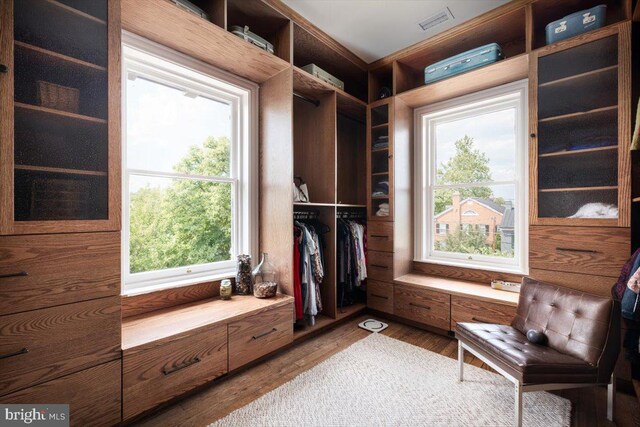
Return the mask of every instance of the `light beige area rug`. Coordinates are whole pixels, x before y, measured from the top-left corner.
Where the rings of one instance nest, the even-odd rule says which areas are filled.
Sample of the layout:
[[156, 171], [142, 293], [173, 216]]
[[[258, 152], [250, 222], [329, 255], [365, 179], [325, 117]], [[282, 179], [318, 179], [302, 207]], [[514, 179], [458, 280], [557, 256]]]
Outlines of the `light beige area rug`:
[[[465, 365], [465, 382], [457, 382], [457, 362], [449, 358], [380, 334], [372, 334], [276, 389], [210, 425], [216, 427], [255, 427], [394, 426], [513, 426], [514, 386], [501, 376], [473, 366]], [[524, 393], [524, 425], [545, 427], [570, 426], [571, 405], [568, 400], [545, 392]]]

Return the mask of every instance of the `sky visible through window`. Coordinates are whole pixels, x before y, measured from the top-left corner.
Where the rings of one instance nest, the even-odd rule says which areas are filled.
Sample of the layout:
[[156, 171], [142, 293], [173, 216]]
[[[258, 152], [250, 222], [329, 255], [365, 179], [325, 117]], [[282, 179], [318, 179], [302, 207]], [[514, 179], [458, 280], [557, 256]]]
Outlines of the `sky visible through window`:
[[[127, 165], [128, 169], [139, 169], [166, 172], [175, 172], [173, 166], [186, 156], [190, 146], [201, 146], [208, 137], [226, 137], [231, 141], [231, 105], [202, 97], [193, 98], [185, 95], [182, 91], [141, 78], [134, 80], [127, 80]], [[134, 193], [138, 188], [130, 188]]]
[[[503, 110], [457, 120], [438, 123], [436, 127], [436, 163], [438, 167], [447, 162], [456, 154], [455, 142], [467, 135], [474, 140], [474, 148], [487, 155], [489, 159], [489, 165], [493, 181], [513, 181], [515, 177], [516, 164], [515, 166], [516, 114], [515, 109], [511, 108]], [[506, 201], [514, 201], [513, 186], [492, 186], [494, 196], [502, 198]]]

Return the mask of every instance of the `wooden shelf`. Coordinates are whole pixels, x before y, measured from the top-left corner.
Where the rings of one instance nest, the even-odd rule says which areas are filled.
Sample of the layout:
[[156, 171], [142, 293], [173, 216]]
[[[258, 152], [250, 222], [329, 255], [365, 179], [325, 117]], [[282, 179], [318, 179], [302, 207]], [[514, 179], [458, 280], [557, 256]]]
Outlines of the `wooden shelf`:
[[25, 165], [21, 165], [15, 164], [15, 170], [19, 170], [33, 172], [38, 172], [53, 173], [73, 175], [98, 176], [107, 176], [107, 172], [76, 169], [59, 168]]
[[389, 198], [388, 194], [387, 196], [372, 196], [371, 199], [376, 200], [384, 200], [389, 199]]
[[542, 154], [539, 155], [540, 158], [544, 158], [562, 156], [568, 156], [605, 151], [613, 151], [618, 150], [618, 145], [610, 146], [592, 148], [576, 150], [568, 151], [561, 151]]
[[55, 0], [43, 0], [47, 3], [56, 8], [58, 8], [66, 13], [70, 13], [71, 14], [97, 23], [106, 26], [106, 21], [98, 18], [94, 16], [79, 10]]
[[147, 0], [121, 0], [122, 28], [212, 65], [255, 82], [263, 83], [291, 66], [288, 62], [253, 45], [212, 23], [181, 9], [167, 1]]
[[538, 88], [545, 88], [543, 87], [562, 85], [584, 79], [597, 78], [602, 78], [606, 76], [606, 74], [611, 74], [612, 71], [617, 71], [618, 67], [617, 65], [610, 66], [591, 71], [586, 72], [555, 80], [539, 84]]
[[355, 316], [365, 310], [367, 306], [363, 303], [360, 303], [342, 308], [339, 308], [335, 319], [325, 315], [319, 314], [321, 315], [316, 316], [316, 322], [314, 326], [306, 326], [302, 329], [294, 330], [294, 342], [299, 340], [314, 333], [319, 333], [344, 320], [350, 317]]
[[358, 303], [343, 307], [342, 308], [338, 307], [337, 316], [336, 320], [340, 320], [351, 316], [357, 313], [364, 311], [366, 308], [366, 303]]
[[526, 78], [529, 71], [529, 55], [522, 54], [478, 69], [408, 91], [399, 94], [398, 97], [410, 107], [415, 108], [487, 89]]
[[539, 123], [542, 123], [559, 120], [565, 120], [584, 116], [601, 113], [608, 111], [618, 110], [618, 105], [609, 106], [586, 111], [549, 117], [542, 119], [538, 119]]
[[239, 320], [265, 310], [293, 303], [293, 297], [278, 294], [275, 298], [259, 299], [252, 296], [233, 295], [231, 299], [227, 301], [217, 298], [195, 302], [122, 319], [122, 349], [124, 353], [147, 346], [176, 335], [214, 324]]
[[15, 41], [16, 50], [22, 51], [24, 55], [28, 55], [30, 60], [38, 56], [43, 57], [47, 57], [52, 66], [74, 66], [86, 68], [106, 73], [107, 69], [105, 67], [75, 58], [55, 52], [19, 41]]
[[372, 149], [371, 152], [374, 153], [385, 152], [389, 151], [389, 148], [387, 147], [385, 148]]
[[371, 127], [372, 130], [385, 128], [389, 126], [389, 123], [381, 123], [383, 124], [373, 125]]
[[631, 200], [633, 201], [631, 202], [636, 203], [640, 202], [640, 197], [636, 197]]
[[368, 206], [365, 204], [349, 204], [340, 203], [336, 204], [336, 207], [341, 208], [365, 208]]
[[319, 207], [334, 207], [335, 205], [336, 204], [330, 203], [310, 203], [298, 202], [294, 202], [294, 206], [300, 206]]
[[377, 172], [370, 174], [373, 176], [380, 176], [389, 175], [389, 172], [387, 171], [385, 172]]
[[342, 113], [357, 120], [364, 121], [366, 117], [366, 103], [342, 90], [327, 83], [299, 68], [294, 66], [293, 69], [293, 86], [294, 92], [297, 92], [313, 99], [317, 99], [328, 93], [335, 92], [337, 95], [337, 106], [338, 112]]
[[588, 191], [602, 191], [617, 190], [619, 186], [596, 186], [594, 187], [572, 187], [563, 188], [543, 189], [539, 189], [539, 192], [543, 193], [560, 192], [565, 192]]
[[43, 115], [53, 115], [62, 117], [67, 119], [71, 119], [75, 121], [79, 121], [100, 124], [107, 124], [107, 120], [68, 112], [39, 106], [15, 102], [14, 105], [16, 109], [20, 109], [27, 110], [32, 112], [36, 112]]

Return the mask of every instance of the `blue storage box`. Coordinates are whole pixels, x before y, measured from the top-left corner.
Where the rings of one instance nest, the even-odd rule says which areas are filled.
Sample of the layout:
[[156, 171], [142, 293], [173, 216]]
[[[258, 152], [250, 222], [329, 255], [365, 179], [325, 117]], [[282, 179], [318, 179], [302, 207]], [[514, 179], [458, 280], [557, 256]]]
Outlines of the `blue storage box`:
[[503, 58], [501, 47], [496, 43], [491, 43], [454, 56], [425, 67], [424, 74], [425, 85], [431, 83], [453, 76], [493, 63]]
[[599, 5], [592, 8], [584, 10], [568, 15], [561, 19], [551, 22], [545, 27], [546, 39], [546, 44], [551, 44], [580, 34], [603, 27], [606, 20], [606, 5]]

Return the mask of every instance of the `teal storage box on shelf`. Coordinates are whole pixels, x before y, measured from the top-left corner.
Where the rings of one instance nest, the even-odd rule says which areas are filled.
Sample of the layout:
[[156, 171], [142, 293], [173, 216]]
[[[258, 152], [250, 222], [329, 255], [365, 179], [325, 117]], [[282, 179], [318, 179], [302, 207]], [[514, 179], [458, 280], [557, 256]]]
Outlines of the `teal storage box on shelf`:
[[502, 48], [496, 43], [491, 43], [459, 54], [425, 67], [424, 74], [425, 85], [469, 71], [476, 69], [503, 59]]
[[546, 39], [546, 45], [550, 44], [593, 30], [603, 27], [605, 25], [607, 5], [599, 5], [592, 8], [583, 10], [566, 16], [564, 18], [551, 22], [545, 27]]
[[314, 64], [309, 64], [302, 67], [303, 70], [312, 75], [329, 84], [342, 90], [344, 90], [344, 82]]

